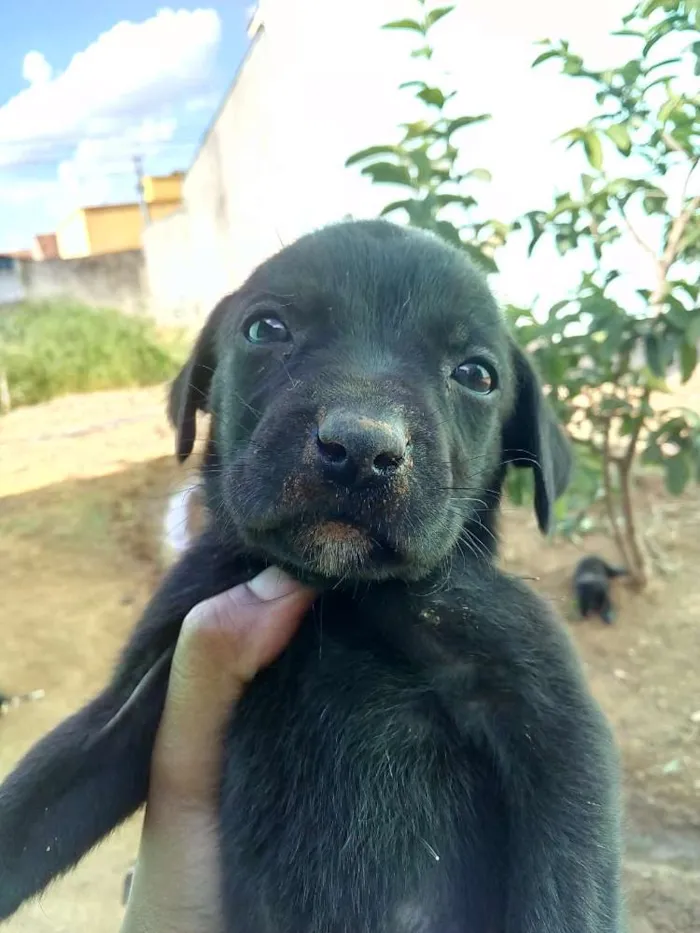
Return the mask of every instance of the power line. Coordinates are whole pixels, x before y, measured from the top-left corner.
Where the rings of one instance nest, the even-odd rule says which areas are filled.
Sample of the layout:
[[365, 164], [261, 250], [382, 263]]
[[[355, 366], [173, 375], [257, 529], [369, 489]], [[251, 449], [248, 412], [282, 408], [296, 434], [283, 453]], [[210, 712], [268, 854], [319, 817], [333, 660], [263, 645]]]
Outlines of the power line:
[[85, 142], [120, 144], [144, 147], [151, 146], [174, 145], [195, 145], [200, 139], [182, 139], [154, 140], [142, 139], [128, 140], [115, 134], [111, 136], [92, 136], [84, 135], [73, 138], [49, 139], [44, 140], [33, 138], [22, 140], [4, 140], [0, 137], [0, 149], [22, 148], [33, 149], [44, 149], [53, 151], [57, 149], [72, 149]]
[[[59, 147], [55, 147], [43, 154], [39, 152], [24, 158], [19, 152], [15, 155], [7, 144], [0, 142], [0, 167], [2, 167], [2, 159], [3, 151], [7, 152], [12, 160], [11, 165], [40, 165], [57, 163], [73, 157], [77, 146], [73, 147], [67, 144], [63, 144]], [[132, 158], [135, 152], [146, 152], [151, 159], [166, 152], [183, 151], [197, 146], [200, 140], [182, 141], [165, 141], [161, 143], [147, 143], [136, 141], [132, 144], [124, 146], [124, 151], [112, 158]], [[27, 144], [26, 148], [31, 149], [36, 148]], [[114, 148], [118, 148], [119, 143], [115, 142]], [[149, 149], [153, 150], [150, 154]]]

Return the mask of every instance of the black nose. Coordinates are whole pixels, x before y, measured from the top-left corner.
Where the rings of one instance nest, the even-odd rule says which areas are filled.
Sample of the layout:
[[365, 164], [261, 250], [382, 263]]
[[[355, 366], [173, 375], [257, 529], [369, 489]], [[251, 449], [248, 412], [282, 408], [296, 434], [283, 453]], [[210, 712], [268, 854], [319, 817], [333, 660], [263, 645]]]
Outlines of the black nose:
[[405, 462], [407, 438], [404, 426], [396, 419], [388, 420], [343, 410], [335, 410], [328, 413], [319, 423], [317, 437], [318, 453], [324, 473], [330, 480], [345, 485], [357, 485], [369, 481], [385, 481], [395, 474]]

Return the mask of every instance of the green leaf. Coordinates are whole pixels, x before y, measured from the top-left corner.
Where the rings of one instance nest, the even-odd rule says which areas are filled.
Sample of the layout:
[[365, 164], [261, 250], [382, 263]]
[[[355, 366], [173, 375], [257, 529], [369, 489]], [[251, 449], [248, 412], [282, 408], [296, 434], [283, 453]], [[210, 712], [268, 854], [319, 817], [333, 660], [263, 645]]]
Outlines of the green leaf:
[[687, 455], [683, 451], [665, 460], [665, 480], [667, 489], [671, 495], [677, 496], [682, 493], [690, 478], [691, 473]]
[[674, 23], [679, 19], [676, 17], [671, 17], [660, 22], [648, 32], [648, 38], [642, 50], [642, 57], [646, 58], [653, 47], [658, 42], [674, 30]]
[[605, 129], [605, 133], [623, 155], [629, 155], [632, 145], [629, 132], [625, 124], [612, 124]]
[[583, 138], [583, 142], [585, 153], [590, 165], [595, 169], [600, 171], [603, 163], [603, 152], [601, 143], [599, 138], [595, 132], [589, 130]]
[[550, 309], [550, 315], [554, 317], [563, 309], [568, 306], [572, 303], [572, 299], [564, 299], [555, 303]]
[[578, 55], [569, 55], [566, 60], [563, 71], [566, 74], [574, 76], [580, 75], [583, 69], [583, 61]]
[[692, 313], [691, 320], [686, 329], [686, 340], [690, 343], [696, 345], [700, 340], [700, 308], [696, 308]]
[[425, 27], [420, 23], [411, 19], [402, 19], [383, 24], [382, 29], [409, 30], [425, 35]]
[[416, 168], [417, 172], [417, 179], [419, 183], [425, 184], [429, 182], [434, 173], [433, 166], [430, 159], [427, 154], [425, 148], [417, 148], [408, 153], [408, 157]]
[[655, 79], [645, 86], [643, 93], [646, 94], [654, 87], [666, 83], [670, 79], [666, 76], [662, 76]]
[[555, 236], [555, 246], [560, 255], [563, 256], [570, 250], [576, 248], [577, 244], [577, 235], [570, 233], [557, 233]]
[[453, 11], [455, 7], [453, 6], [447, 6], [445, 7], [436, 8], [428, 12], [426, 19], [429, 28]]
[[431, 124], [424, 120], [401, 125], [405, 132], [405, 139], [410, 140], [422, 137], [434, 138], [438, 135], [435, 124]]
[[464, 178], [474, 178], [481, 181], [490, 182], [492, 179], [492, 175], [487, 169], [481, 168], [475, 168], [465, 173]]
[[458, 230], [454, 225], [446, 221], [438, 221], [435, 225], [435, 231], [444, 239], [448, 242], [462, 249], [464, 245]]
[[376, 145], [359, 151], [350, 156], [345, 162], [345, 166], [349, 167], [368, 158], [372, 158], [378, 155], [385, 155], [389, 154], [400, 155], [401, 151], [400, 148], [394, 145]]
[[416, 96], [425, 102], [428, 106], [433, 106], [439, 109], [443, 108], [448, 98], [445, 95], [440, 88], [425, 86]]
[[634, 59], [623, 66], [620, 70], [620, 74], [627, 85], [633, 84], [641, 74], [641, 64], [638, 60]]
[[647, 75], [651, 74], [654, 71], [659, 68], [672, 64], [676, 64], [682, 60], [678, 57], [674, 57], [657, 62], [648, 67], [645, 71]]
[[385, 216], [396, 211], [401, 209], [406, 210], [410, 217], [410, 215], [412, 206], [416, 203], [413, 199], [405, 199], [392, 202], [384, 206], [380, 212], [380, 216]]
[[494, 260], [490, 257], [485, 255], [478, 246], [470, 243], [463, 243], [462, 247], [476, 265], [481, 267], [486, 272], [497, 272], [498, 268]]
[[378, 162], [369, 165], [362, 169], [362, 174], [371, 176], [374, 183], [388, 183], [407, 186], [415, 189], [415, 185], [406, 167], [404, 166], [386, 162]]
[[647, 363], [652, 373], [662, 379], [665, 375], [665, 368], [663, 364], [662, 351], [662, 344], [656, 334], [649, 334], [645, 339], [645, 347]]
[[451, 204], [458, 204], [467, 209], [472, 207], [478, 202], [472, 197], [463, 195], [447, 193], [449, 194], [440, 194], [435, 196], [436, 203], [441, 207]]
[[546, 61], [556, 57], [560, 57], [561, 53], [557, 50], [550, 50], [540, 54], [532, 63], [531, 67], [533, 68]]
[[489, 114], [479, 114], [481, 115], [459, 117], [449, 122], [445, 134], [448, 137], [461, 128], [489, 120], [492, 116]]
[[681, 377], [682, 383], [686, 383], [690, 379], [694, 372], [698, 361], [698, 352], [697, 345], [690, 343], [682, 343], [680, 349], [680, 357]]

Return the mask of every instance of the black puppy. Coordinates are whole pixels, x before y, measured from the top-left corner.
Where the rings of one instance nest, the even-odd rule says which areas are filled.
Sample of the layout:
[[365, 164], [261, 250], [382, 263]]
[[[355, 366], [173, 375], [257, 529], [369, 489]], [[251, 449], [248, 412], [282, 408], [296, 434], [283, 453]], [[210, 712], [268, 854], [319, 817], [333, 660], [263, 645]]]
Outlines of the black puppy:
[[544, 602], [495, 566], [496, 513], [507, 464], [534, 469], [538, 524], [547, 530], [553, 501], [567, 483], [571, 457], [528, 362], [509, 337], [489, 290], [460, 252], [427, 235], [382, 222], [342, 223], [297, 241], [261, 266], [237, 293], [217, 305], [173, 389], [170, 407], [181, 461], [193, 450], [197, 409], [212, 413], [203, 472], [212, 525], [170, 573], [138, 625], [106, 690], [37, 745], [0, 788], [0, 917], [8, 917], [145, 801], [153, 740], [163, 706], [170, 660], [183, 617], [192, 606], [276, 562], [325, 590], [285, 652], [252, 682], [229, 725], [221, 793], [221, 838], [227, 930], [262, 933], [616, 933], [621, 930], [618, 764], [609, 728], [589, 693], [569, 638]]
[[573, 579], [574, 589], [580, 616], [586, 618], [595, 613], [607, 624], [611, 624], [614, 620], [614, 609], [610, 596], [610, 579], [628, 575], [626, 568], [610, 566], [603, 558], [595, 556], [587, 556], [580, 560], [575, 569]]

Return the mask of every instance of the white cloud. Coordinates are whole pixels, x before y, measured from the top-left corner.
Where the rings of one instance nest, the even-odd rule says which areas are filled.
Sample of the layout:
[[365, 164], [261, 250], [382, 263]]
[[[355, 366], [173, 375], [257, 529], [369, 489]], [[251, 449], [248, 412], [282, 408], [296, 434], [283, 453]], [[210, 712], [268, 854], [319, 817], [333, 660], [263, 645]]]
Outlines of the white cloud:
[[220, 95], [216, 92], [193, 97], [185, 103], [185, 110], [190, 113], [195, 113], [203, 111], [208, 111], [212, 112], [216, 107], [220, 100]]
[[53, 69], [43, 54], [37, 51], [30, 51], [24, 57], [22, 75], [28, 81], [30, 85], [44, 85], [49, 82], [53, 74]]
[[86, 138], [79, 143], [72, 157], [60, 163], [58, 167], [58, 180], [66, 203], [88, 205], [95, 205], [120, 200], [136, 199], [136, 174], [134, 160], [135, 152], [146, 159], [157, 155], [162, 146], [170, 142], [177, 127], [177, 119], [170, 117], [156, 119], [148, 118], [125, 129], [122, 133], [105, 138]]
[[38, 180], [28, 181], [15, 181], [0, 184], [0, 204], [11, 205], [23, 205], [33, 201], [45, 201], [46, 197], [51, 197], [55, 194], [56, 186], [52, 180]]
[[77, 146], [85, 138], [119, 137], [148, 118], [157, 119], [174, 106], [203, 93], [220, 38], [221, 22], [214, 9], [180, 10], [162, 9], [154, 17], [139, 23], [123, 21], [98, 37], [94, 43], [75, 55], [65, 70], [54, 76], [50, 65], [40, 52], [32, 51], [25, 56], [23, 73], [30, 86], [0, 107], [0, 166], [10, 166], [33, 161], [50, 160]]

